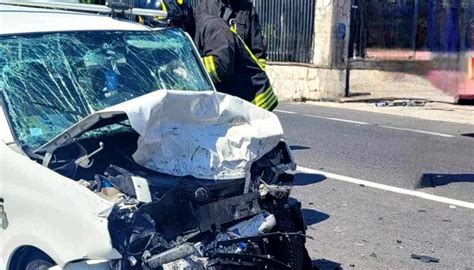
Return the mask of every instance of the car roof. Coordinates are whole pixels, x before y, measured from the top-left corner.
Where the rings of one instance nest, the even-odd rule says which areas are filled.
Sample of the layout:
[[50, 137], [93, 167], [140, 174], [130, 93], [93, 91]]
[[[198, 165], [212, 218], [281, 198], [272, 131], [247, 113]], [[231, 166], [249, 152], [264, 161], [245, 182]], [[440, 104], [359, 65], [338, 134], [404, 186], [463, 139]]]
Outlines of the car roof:
[[136, 23], [124, 20], [113, 19], [107, 16], [88, 13], [73, 12], [69, 11], [38, 8], [24, 7], [10, 5], [0, 4], [0, 35], [22, 34], [27, 33], [55, 32], [78, 31], [116, 30], [123, 31], [152, 31], [149, 27]]

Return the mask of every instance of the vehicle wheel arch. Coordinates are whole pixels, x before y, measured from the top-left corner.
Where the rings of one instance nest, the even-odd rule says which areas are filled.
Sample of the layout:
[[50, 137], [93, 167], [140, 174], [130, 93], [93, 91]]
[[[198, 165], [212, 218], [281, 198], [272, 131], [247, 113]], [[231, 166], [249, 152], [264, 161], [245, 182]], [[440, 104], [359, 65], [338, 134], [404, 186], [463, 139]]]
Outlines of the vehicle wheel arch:
[[7, 270], [20, 270], [22, 266], [21, 265], [27, 257], [32, 255], [33, 254], [41, 255], [43, 257], [49, 261], [53, 262], [55, 264], [57, 263], [45, 252], [39, 248], [29, 245], [25, 245], [20, 247], [19, 247], [14, 251], [12, 256], [11, 257], [7, 266]]

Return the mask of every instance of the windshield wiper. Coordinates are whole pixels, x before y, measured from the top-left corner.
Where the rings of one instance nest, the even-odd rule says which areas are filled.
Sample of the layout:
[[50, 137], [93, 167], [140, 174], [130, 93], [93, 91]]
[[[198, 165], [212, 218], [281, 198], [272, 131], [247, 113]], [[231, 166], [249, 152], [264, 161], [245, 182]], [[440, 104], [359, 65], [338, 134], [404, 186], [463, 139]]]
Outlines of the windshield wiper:
[[31, 101], [31, 103], [44, 107], [52, 109], [62, 113], [72, 114], [74, 115], [81, 116], [83, 119], [86, 115], [78, 111], [71, 110], [67, 110], [56, 107], [56, 106], [44, 103], [37, 102], [35, 101]]

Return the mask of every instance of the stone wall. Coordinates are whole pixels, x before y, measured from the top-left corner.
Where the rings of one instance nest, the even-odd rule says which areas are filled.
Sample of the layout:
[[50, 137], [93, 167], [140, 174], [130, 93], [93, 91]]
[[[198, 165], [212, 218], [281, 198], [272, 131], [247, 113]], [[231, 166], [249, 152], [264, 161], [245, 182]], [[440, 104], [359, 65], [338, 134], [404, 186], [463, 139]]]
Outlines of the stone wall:
[[267, 72], [271, 80], [275, 92], [278, 96], [280, 100], [302, 100], [311, 99], [309, 100], [335, 99], [342, 96], [343, 90], [343, 84], [340, 83], [344, 81], [344, 74], [341, 70], [318, 67], [307, 65], [300, 65], [288, 63], [287, 64], [280, 63], [276, 64], [271, 64], [267, 65]]

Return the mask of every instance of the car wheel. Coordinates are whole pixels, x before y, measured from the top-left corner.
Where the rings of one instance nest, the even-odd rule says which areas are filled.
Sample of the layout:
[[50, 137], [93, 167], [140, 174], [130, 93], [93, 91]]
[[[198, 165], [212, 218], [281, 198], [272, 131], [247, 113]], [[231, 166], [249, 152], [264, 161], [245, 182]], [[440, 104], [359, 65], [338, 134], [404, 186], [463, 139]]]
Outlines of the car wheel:
[[14, 263], [14, 270], [45, 270], [56, 265], [54, 261], [48, 256], [44, 253], [39, 250], [34, 249], [32, 250], [24, 250], [22, 255], [16, 263]]
[[[304, 239], [300, 237], [295, 237], [290, 243], [282, 242], [277, 243], [276, 256], [277, 259], [289, 265], [294, 270], [304, 270], [308, 267], [305, 261], [306, 257], [306, 251], [304, 243]], [[284, 232], [298, 232], [297, 226], [293, 220], [291, 214], [285, 211], [280, 212], [276, 217], [277, 223], [273, 231]]]
[[53, 266], [55, 265], [49, 261], [46, 261], [42, 259], [37, 259], [30, 262], [26, 265], [25, 270], [44, 270], [48, 269]]

